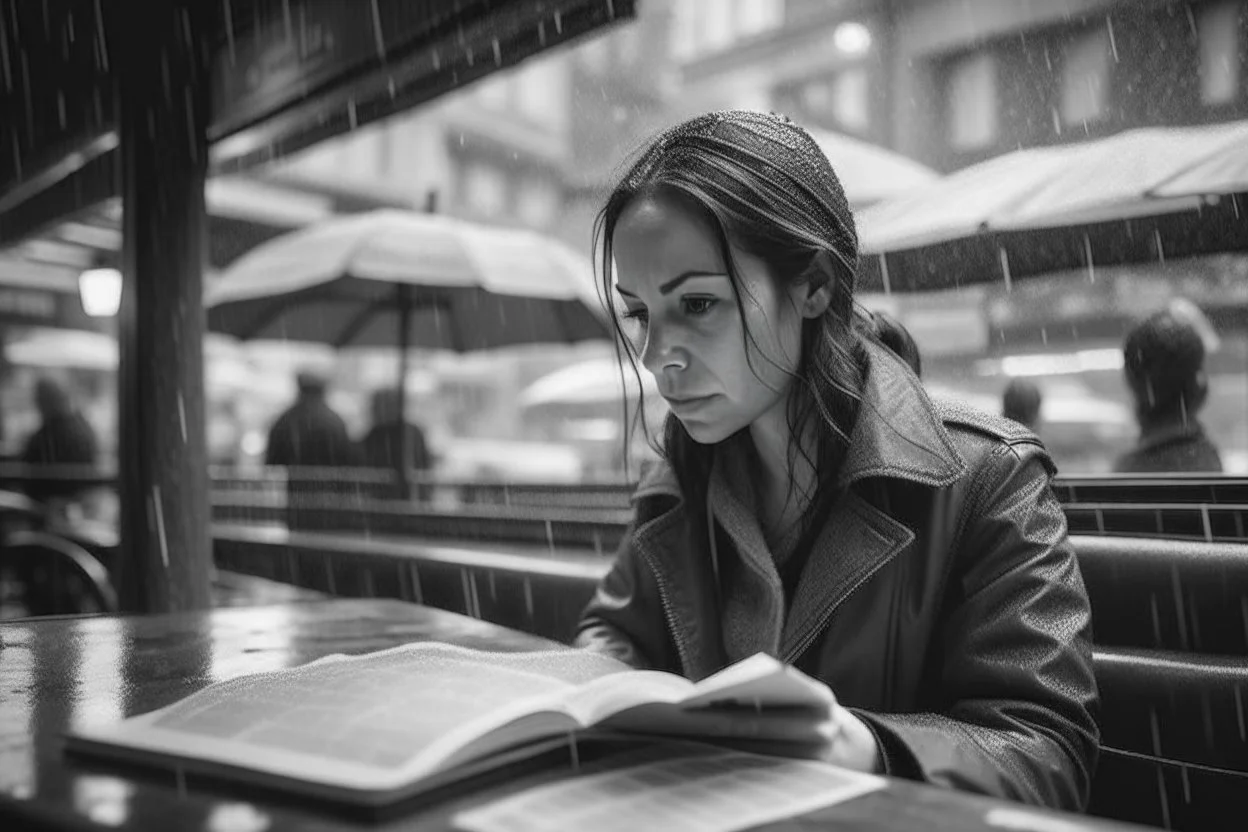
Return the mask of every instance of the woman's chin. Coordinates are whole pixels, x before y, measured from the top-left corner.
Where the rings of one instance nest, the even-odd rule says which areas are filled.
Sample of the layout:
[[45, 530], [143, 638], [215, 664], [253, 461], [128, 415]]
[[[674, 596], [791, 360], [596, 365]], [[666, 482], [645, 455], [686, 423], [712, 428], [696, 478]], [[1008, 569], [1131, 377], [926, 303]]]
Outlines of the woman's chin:
[[735, 431], [726, 429], [724, 425], [719, 423], [696, 419], [679, 419], [690, 438], [699, 444], [707, 445], [716, 444], [731, 436]]

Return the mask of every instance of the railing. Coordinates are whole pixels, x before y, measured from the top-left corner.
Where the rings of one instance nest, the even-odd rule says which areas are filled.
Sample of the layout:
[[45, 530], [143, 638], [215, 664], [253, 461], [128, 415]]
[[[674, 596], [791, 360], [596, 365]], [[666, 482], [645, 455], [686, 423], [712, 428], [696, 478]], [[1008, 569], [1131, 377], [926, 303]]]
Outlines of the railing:
[[1214, 542], [1248, 542], [1248, 478], [1174, 474], [1146, 476], [1130, 475], [1106, 477], [1078, 476], [1059, 478], [1054, 485], [1055, 492], [1065, 511], [1072, 534], [1143, 537]]
[[[525, 527], [524, 540], [579, 542], [599, 550], [611, 550], [627, 522], [632, 483], [596, 482], [574, 484], [485, 482], [414, 474], [411, 500], [398, 499], [396, 479], [391, 471], [372, 469], [269, 469], [254, 474], [216, 467], [211, 472], [214, 517], [233, 522], [291, 522], [296, 528], [334, 529], [424, 536], [436, 527], [438, 536], [460, 534], [487, 539], [509, 534], [504, 527], [513, 521]], [[1054, 490], [1065, 511], [1072, 534], [1144, 537], [1221, 542], [1248, 541], [1248, 479], [1177, 474], [1160, 476], [1068, 476], [1055, 479]], [[0, 465], [0, 486], [19, 488], [33, 481], [72, 482], [86, 489], [113, 484], [112, 472], [78, 468], [37, 468], [6, 462]], [[333, 495], [331, 504], [308, 503], [309, 495]], [[289, 493], [301, 494], [299, 505], [293, 509], [286, 501]]]

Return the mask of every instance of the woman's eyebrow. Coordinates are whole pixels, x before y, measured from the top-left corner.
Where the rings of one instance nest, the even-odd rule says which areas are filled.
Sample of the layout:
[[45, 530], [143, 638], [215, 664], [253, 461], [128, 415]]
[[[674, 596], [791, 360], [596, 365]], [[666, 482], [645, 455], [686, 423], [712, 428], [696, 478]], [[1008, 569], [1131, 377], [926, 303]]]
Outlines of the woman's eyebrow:
[[728, 277], [723, 272], [709, 271], [689, 270], [677, 276], [659, 287], [660, 293], [664, 295], [669, 294], [690, 278], [703, 277]]
[[[688, 279], [702, 277], [727, 277], [728, 275], [722, 272], [712, 271], [689, 270], [662, 284], [659, 288], [660, 293], [664, 295], [670, 294]], [[627, 297], [636, 298], [637, 296], [616, 284], [615, 288], [618, 293]]]

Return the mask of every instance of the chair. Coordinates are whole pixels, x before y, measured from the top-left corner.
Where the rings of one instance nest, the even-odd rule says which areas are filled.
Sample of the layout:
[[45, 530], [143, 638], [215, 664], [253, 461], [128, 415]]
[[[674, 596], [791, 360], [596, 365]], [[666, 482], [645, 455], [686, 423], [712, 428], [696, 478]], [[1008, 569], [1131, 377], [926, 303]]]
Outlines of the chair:
[[118, 611], [118, 599], [106, 570], [96, 558], [80, 546], [56, 535], [37, 531], [19, 531], [6, 536], [0, 546], [0, 573], [16, 584], [16, 602], [24, 614], [33, 616]]

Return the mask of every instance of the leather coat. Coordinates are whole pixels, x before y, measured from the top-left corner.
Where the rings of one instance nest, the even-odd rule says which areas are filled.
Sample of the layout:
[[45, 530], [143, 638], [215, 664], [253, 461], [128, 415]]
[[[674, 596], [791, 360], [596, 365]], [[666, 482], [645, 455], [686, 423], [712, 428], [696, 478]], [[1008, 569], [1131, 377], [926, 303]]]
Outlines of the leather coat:
[[[1054, 467], [1042, 444], [1028, 429], [997, 416], [930, 402], [919, 381], [883, 348], [870, 344], [862, 403], [837, 483], [845, 489], [824, 517], [788, 605], [776, 574], [756, 514], [720, 469], [718, 448], [704, 507], [686, 506], [673, 472], [664, 462], [647, 474], [633, 498], [635, 515], [612, 568], [584, 613], [575, 643], [614, 655], [637, 667], [663, 669], [702, 679], [724, 665], [724, 632], [754, 626], [766, 650], [822, 681], [873, 730], [886, 774], [978, 793], [1069, 810], [1085, 809], [1098, 749], [1098, 695], [1092, 668], [1090, 607], [1061, 508], [1049, 487]], [[755, 622], [726, 621], [718, 595], [719, 564], [732, 557], [750, 566], [765, 588]]]

